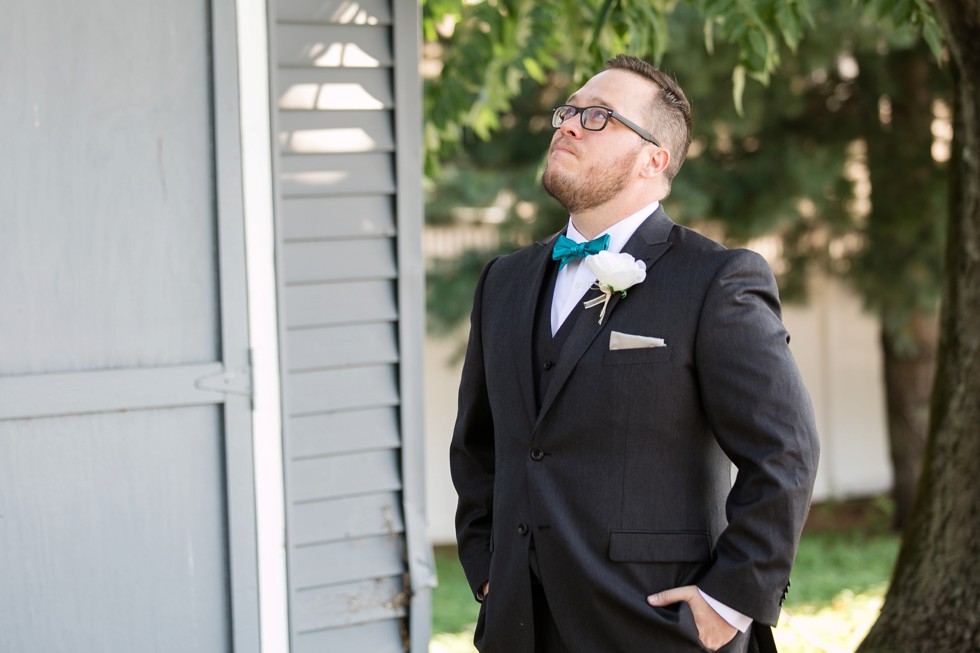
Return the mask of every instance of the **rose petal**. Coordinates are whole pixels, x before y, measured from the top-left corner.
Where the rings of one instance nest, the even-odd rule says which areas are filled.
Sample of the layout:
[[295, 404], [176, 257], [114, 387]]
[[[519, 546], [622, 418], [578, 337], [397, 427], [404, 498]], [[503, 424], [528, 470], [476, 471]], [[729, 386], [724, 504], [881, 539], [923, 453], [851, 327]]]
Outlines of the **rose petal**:
[[585, 259], [587, 265], [596, 277], [599, 284], [610, 287], [615, 291], [622, 291], [644, 280], [646, 275], [646, 266], [641, 262], [637, 261], [627, 253], [614, 254], [604, 250], [595, 255], [590, 256]]

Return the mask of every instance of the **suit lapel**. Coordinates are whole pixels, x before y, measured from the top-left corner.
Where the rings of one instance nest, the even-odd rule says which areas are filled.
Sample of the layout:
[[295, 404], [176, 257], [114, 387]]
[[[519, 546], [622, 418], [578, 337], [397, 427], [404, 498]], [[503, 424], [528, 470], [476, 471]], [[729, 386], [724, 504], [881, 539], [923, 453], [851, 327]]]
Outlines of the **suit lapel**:
[[[547, 393], [544, 398], [535, 425], [536, 430], [569, 377], [583, 355], [596, 338], [609, 324], [613, 313], [621, 298], [620, 293], [614, 293], [609, 302], [602, 324], [598, 324], [599, 307], [584, 311], [572, 326], [572, 330], [563, 346], [562, 351]], [[623, 247], [623, 251], [646, 264], [649, 276], [651, 268], [669, 248], [670, 244], [667, 239], [674, 224], [666, 215], [661, 206], [643, 222]], [[587, 293], [587, 298], [591, 297], [593, 293]]]
[[662, 207], [658, 207], [656, 211], [645, 221], [641, 225], [624, 246], [623, 251], [632, 255], [635, 259], [645, 262], [648, 271], [669, 248], [668, 237], [675, 224], [665, 213]]
[[[543, 285], [549, 277], [548, 273], [552, 262], [551, 254], [553, 242], [558, 233], [548, 239], [537, 243], [539, 250], [529, 258], [522, 275], [516, 282], [529, 285], [526, 291], [521, 293], [522, 301], [516, 312], [516, 337], [514, 341], [514, 360], [521, 391], [529, 419], [533, 423], [537, 417], [533, 371], [534, 358], [532, 349], [534, 338], [535, 318], [540, 298], [549, 293], [542, 293]], [[540, 310], [548, 310], [548, 306]]]

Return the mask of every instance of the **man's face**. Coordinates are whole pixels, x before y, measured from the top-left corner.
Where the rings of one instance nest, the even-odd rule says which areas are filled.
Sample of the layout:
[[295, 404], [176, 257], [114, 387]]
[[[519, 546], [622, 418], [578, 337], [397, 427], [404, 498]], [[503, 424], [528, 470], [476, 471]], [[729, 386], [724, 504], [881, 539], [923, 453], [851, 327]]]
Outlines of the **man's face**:
[[[543, 187], [572, 214], [595, 208], [612, 200], [636, 179], [642, 152], [648, 143], [631, 130], [614, 119], [610, 119], [603, 131], [590, 131], [583, 128], [578, 114], [565, 121], [554, 133], [542, 181]], [[647, 122], [644, 118], [652, 100], [653, 89], [650, 82], [631, 72], [615, 69], [601, 72], [592, 78], [569, 98], [567, 103], [578, 107], [599, 106], [610, 108], [643, 126]]]

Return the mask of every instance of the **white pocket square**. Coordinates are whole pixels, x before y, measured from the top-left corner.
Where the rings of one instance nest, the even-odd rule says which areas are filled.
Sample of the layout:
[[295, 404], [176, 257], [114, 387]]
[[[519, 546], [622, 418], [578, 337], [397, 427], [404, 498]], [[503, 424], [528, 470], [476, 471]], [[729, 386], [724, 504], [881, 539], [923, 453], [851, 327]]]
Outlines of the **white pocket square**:
[[609, 346], [609, 350], [617, 350], [647, 348], [666, 347], [665, 341], [661, 338], [628, 334], [615, 331], [611, 331]]

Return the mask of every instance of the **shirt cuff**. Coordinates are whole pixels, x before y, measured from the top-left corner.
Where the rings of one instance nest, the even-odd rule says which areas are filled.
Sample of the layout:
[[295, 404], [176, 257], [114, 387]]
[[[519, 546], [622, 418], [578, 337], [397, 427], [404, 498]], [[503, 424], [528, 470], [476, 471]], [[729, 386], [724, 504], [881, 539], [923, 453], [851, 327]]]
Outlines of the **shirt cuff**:
[[748, 630], [752, 623], [752, 618], [742, 614], [711, 597], [698, 588], [698, 591], [711, 608], [715, 610], [722, 618], [732, 626], [744, 633]]

